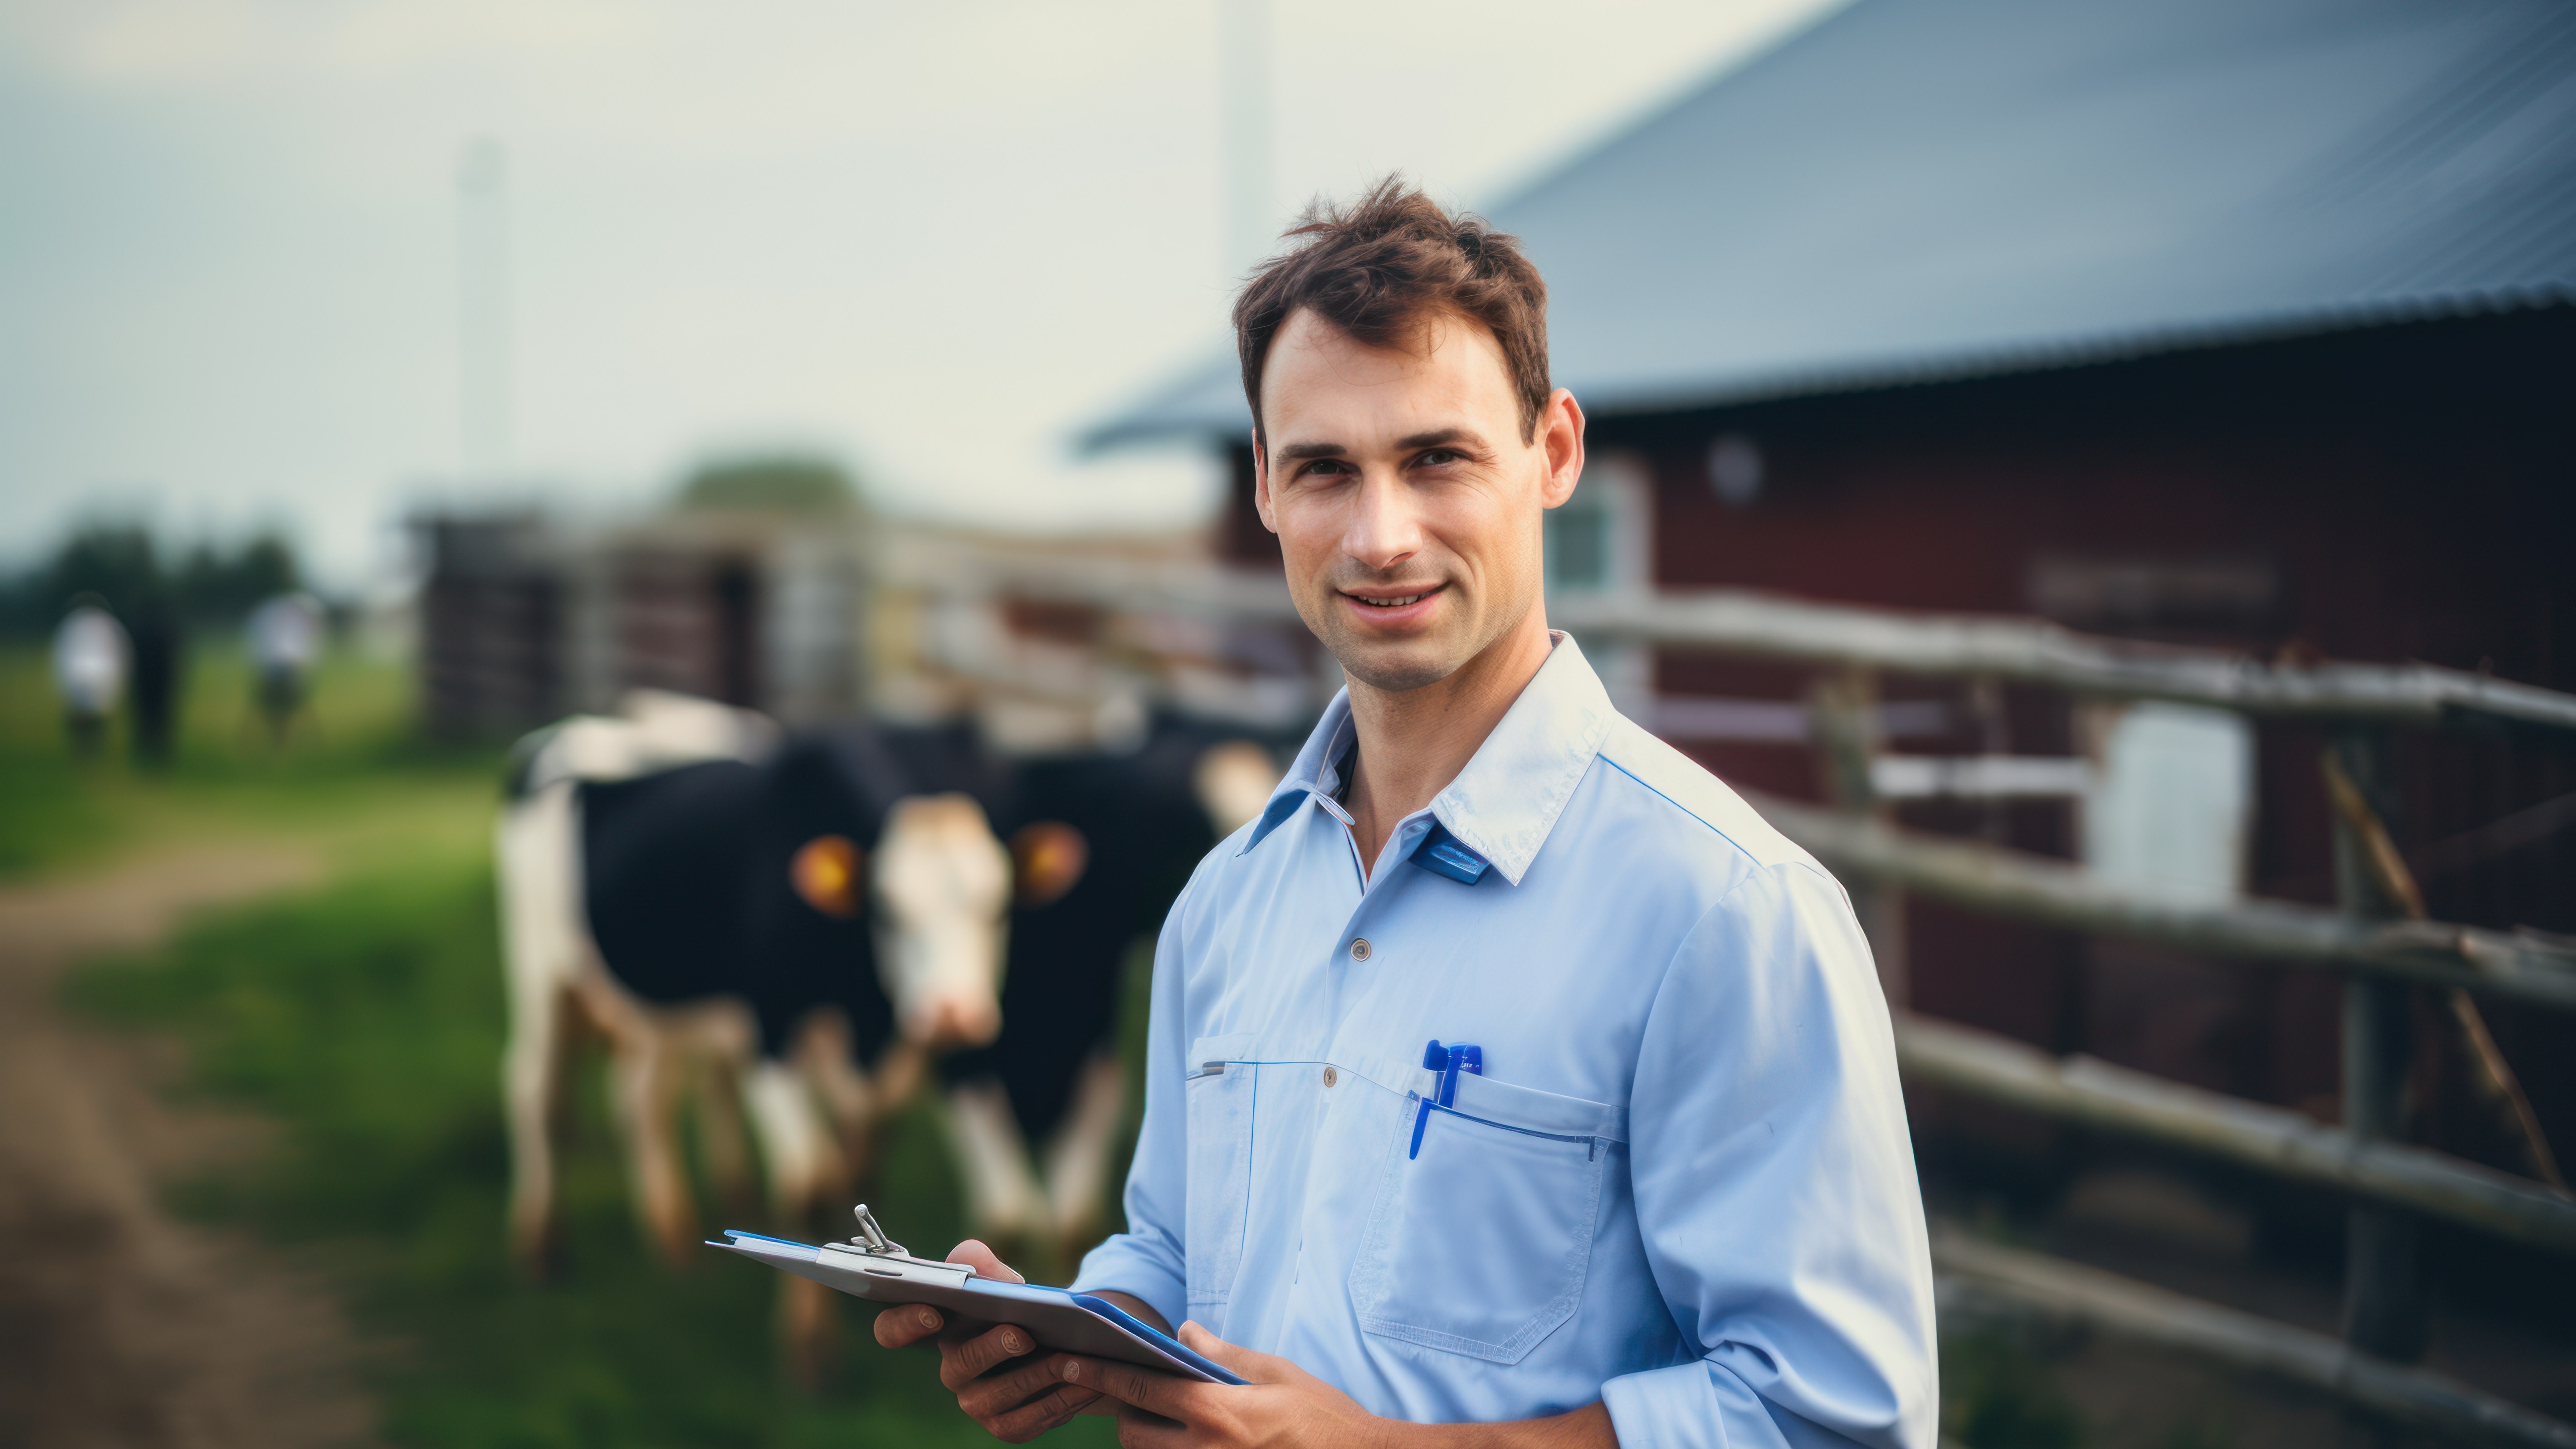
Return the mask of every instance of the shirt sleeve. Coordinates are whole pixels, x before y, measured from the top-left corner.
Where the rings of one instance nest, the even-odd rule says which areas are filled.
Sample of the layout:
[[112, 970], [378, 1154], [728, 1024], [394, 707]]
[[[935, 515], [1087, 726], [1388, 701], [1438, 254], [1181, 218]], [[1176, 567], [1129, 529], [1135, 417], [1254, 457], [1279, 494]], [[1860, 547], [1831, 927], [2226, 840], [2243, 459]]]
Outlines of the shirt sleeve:
[[1185, 973], [1181, 958], [1182, 925], [1191, 893], [1186, 891], [1168, 915], [1157, 943], [1152, 980], [1146, 1061], [1145, 1111], [1123, 1198], [1127, 1229], [1106, 1239], [1085, 1256], [1072, 1287], [1076, 1292], [1121, 1291], [1144, 1300], [1176, 1327], [1186, 1318], [1186, 1110], [1182, 1100], [1185, 1015], [1180, 986]]
[[1887, 1011], [1867, 944], [1838, 885], [1802, 861], [1751, 875], [1698, 922], [1672, 963], [1645, 1027], [1629, 1114], [1635, 1199], [1649, 1262], [1674, 1320], [1699, 1360], [1610, 1380], [1602, 1393], [1624, 1448], [1857, 1443], [1891, 1449], [1933, 1449], [1938, 1416], [1933, 1290], [1926, 1232]]

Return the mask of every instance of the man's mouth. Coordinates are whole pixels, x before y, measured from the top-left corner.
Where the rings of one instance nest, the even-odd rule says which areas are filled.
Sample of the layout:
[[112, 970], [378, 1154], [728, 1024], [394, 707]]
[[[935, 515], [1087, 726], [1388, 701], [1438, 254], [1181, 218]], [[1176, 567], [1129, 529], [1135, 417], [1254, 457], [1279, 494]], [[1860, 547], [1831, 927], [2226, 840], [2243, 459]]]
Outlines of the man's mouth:
[[1386, 610], [1400, 609], [1414, 604], [1439, 592], [1443, 586], [1437, 585], [1407, 593], [1384, 595], [1368, 595], [1345, 592], [1343, 596], [1364, 607]]

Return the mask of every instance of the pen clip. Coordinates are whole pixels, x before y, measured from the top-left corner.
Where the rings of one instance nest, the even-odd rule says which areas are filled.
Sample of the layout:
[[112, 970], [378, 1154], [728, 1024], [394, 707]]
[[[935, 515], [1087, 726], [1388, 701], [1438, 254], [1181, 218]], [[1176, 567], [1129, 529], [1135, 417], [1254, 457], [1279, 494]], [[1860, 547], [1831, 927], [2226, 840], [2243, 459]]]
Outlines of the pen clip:
[[1461, 1072], [1482, 1076], [1481, 1047], [1464, 1044], [1445, 1048], [1439, 1040], [1433, 1039], [1426, 1046], [1423, 1062], [1425, 1069], [1440, 1072], [1435, 1094], [1422, 1097], [1407, 1159], [1417, 1159], [1427, 1124], [1428, 1114], [1434, 1105], [1447, 1109], [1454, 1105], [1457, 1078]]

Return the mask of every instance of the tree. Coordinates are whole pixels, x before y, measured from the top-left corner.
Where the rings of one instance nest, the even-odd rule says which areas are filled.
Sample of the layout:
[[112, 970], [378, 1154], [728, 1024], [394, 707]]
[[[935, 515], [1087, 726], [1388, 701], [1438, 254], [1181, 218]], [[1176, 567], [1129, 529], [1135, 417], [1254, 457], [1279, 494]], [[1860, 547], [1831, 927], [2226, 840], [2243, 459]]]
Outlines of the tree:
[[847, 471], [837, 462], [817, 455], [773, 454], [714, 460], [699, 467], [683, 485], [678, 502], [684, 509], [809, 514], [845, 514], [858, 508], [859, 493]]

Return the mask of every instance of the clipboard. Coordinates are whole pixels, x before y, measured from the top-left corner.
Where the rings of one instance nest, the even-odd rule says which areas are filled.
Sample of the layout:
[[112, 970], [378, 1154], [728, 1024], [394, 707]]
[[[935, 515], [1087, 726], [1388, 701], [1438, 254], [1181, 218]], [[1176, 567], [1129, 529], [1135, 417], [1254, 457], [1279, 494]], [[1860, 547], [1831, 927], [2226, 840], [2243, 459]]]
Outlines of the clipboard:
[[860, 1240], [812, 1245], [745, 1231], [727, 1229], [722, 1240], [706, 1244], [870, 1301], [887, 1304], [922, 1303], [957, 1317], [1021, 1327], [1043, 1348], [1121, 1362], [1207, 1382], [1243, 1386], [1247, 1381], [1102, 1298], [1065, 1289], [982, 1278], [965, 1265], [916, 1258], [885, 1237], [863, 1204], [857, 1210], [865, 1234]]

